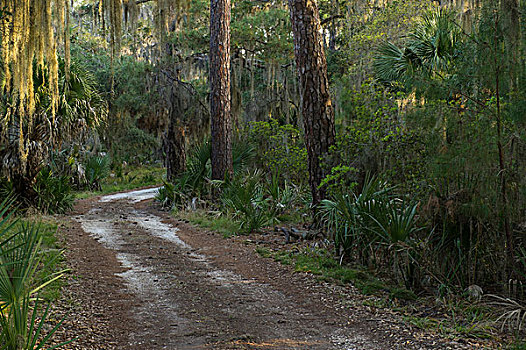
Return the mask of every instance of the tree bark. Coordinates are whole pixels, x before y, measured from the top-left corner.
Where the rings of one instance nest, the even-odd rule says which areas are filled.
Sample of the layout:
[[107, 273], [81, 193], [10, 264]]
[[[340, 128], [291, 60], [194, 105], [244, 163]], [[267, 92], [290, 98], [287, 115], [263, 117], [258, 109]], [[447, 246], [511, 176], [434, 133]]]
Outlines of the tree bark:
[[166, 134], [165, 133], [163, 148], [165, 152], [165, 164], [167, 171], [167, 181], [174, 182], [186, 169], [186, 138], [184, 126], [172, 116]]
[[330, 97], [326, 58], [323, 48], [319, 13], [315, 0], [288, 0], [294, 38], [294, 48], [297, 68], [299, 74], [302, 111], [306, 146], [308, 154], [309, 179], [313, 200], [313, 205], [316, 206], [325, 195], [325, 190], [317, 188], [325, 174], [320, 165], [320, 158], [328, 152], [330, 146], [334, 144], [335, 138], [334, 111]]
[[517, 86], [516, 78], [517, 74], [517, 65], [519, 53], [520, 25], [520, 21], [519, 4], [518, 0], [501, 0], [500, 8], [502, 15], [501, 23], [505, 38], [507, 51], [507, 55], [509, 58], [509, 66], [510, 88], [511, 90], [515, 90]]
[[231, 100], [230, 83], [230, 20], [231, 16], [230, 7], [230, 0], [211, 0], [210, 17], [210, 102], [211, 124], [211, 153], [212, 179], [224, 179], [226, 175], [232, 175], [233, 171], [232, 152]]

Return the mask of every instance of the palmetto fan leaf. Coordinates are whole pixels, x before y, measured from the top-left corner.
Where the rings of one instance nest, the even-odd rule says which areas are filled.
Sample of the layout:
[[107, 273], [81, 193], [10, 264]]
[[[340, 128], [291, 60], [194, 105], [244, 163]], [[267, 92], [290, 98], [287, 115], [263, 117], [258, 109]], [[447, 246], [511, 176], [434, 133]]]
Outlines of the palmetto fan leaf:
[[390, 42], [386, 42], [380, 45], [377, 51], [373, 65], [377, 79], [385, 83], [403, 82], [412, 76], [415, 72], [419, 72], [430, 75], [447, 71], [449, 64], [455, 55], [457, 44], [460, 38], [460, 29], [455, 23], [451, 13], [444, 10], [437, 10], [424, 16], [421, 22], [414, 31], [410, 33], [407, 37], [406, 45], [401, 48]]
[[59, 113], [67, 124], [79, 124], [78, 127], [95, 127], [103, 122], [107, 114], [107, 106], [105, 101], [97, 90], [96, 83], [93, 76], [83, 67], [75, 62], [71, 63], [69, 75], [67, 80], [64, 71], [64, 62], [60, 63], [61, 72], [60, 81], [61, 85], [60, 96]]
[[375, 58], [373, 65], [377, 77], [380, 81], [388, 83], [389, 82], [402, 81], [407, 74], [409, 72], [422, 64], [418, 56], [409, 48], [401, 49], [392, 43], [390, 42], [384, 42], [378, 49], [378, 54]]
[[460, 38], [460, 29], [455, 23], [451, 12], [441, 10], [427, 13], [418, 27], [409, 36], [409, 40], [408, 46], [421, 60], [422, 66], [429, 73], [446, 70], [448, 64], [455, 54], [457, 44]]
[[[49, 307], [46, 308], [43, 314], [38, 312], [39, 299], [34, 294], [62, 276], [63, 271], [55, 274], [44, 281], [39, 281], [37, 277], [37, 270], [45, 266], [41, 249], [42, 236], [39, 225], [29, 224], [23, 224], [10, 217], [10, 208], [11, 200], [7, 199], [0, 203], [0, 350], [29, 350], [42, 349], [63, 321], [59, 321], [57, 325], [41, 338], [41, 331], [49, 315]], [[70, 341], [57, 345], [47, 347], [53, 349], [70, 342]], [[37, 313], [40, 315], [40, 321], [36, 320]]]

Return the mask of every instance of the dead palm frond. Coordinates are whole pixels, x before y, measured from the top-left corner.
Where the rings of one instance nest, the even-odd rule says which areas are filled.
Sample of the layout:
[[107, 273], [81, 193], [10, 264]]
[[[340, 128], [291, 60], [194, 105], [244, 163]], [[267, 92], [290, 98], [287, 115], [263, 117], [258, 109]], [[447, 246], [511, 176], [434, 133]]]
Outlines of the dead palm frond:
[[519, 302], [513, 299], [491, 294], [487, 296], [493, 299], [490, 304], [499, 308], [503, 313], [497, 318], [496, 323], [501, 322], [501, 330], [507, 327], [512, 330], [519, 331], [523, 330], [526, 325], [526, 305]]

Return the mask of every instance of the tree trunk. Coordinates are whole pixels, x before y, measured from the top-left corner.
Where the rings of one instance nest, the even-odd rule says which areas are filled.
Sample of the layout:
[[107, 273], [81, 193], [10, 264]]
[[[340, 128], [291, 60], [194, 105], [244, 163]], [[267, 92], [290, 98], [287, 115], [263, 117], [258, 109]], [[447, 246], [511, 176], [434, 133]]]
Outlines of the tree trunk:
[[518, 44], [520, 28], [520, 24], [519, 15], [520, 17], [519, 8], [519, 4], [518, 0], [501, 0], [501, 8], [503, 20], [502, 21], [502, 26], [505, 34], [510, 42], [511, 45], [516, 45]]
[[303, 0], [289, 0], [289, 6], [294, 38], [294, 47], [297, 67], [299, 75], [302, 111], [306, 145], [308, 156], [309, 181], [313, 198], [313, 205], [317, 205], [325, 195], [325, 190], [317, 188], [325, 174], [320, 165], [320, 157], [327, 153], [330, 146], [334, 144], [335, 139], [334, 112], [330, 97], [328, 80], [326, 59], [322, 44], [321, 29], [318, 9], [315, 1]]
[[502, 18], [501, 22], [506, 44], [507, 51], [507, 55], [509, 58], [509, 67], [510, 89], [515, 90], [517, 86], [516, 78], [517, 76], [517, 65], [519, 53], [520, 25], [520, 21], [519, 4], [518, 0], [501, 0], [501, 8]]
[[212, 179], [224, 179], [225, 175], [233, 175], [232, 149], [231, 103], [230, 80], [230, 20], [231, 16], [230, 7], [230, 0], [211, 0], [210, 17], [210, 102], [211, 124], [211, 153]]
[[176, 119], [172, 116], [163, 141], [163, 148], [166, 154], [165, 163], [167, 171], [167, 181], [174, 182], [186, 169], [186, 142], [185, 129], [178, 120], [173, 120]]
[[[495, 81], [496, 113], [497, 141], [497, 145], [499, 161], [500, 190], [501, 194], [503, 222], [505, 235], [506, 249], [508, 260], [508, 266], [512, 266], [514, 257], [514, 244], [513, 233], [510, 226], [508, 202], [507, 195], [507, 174], [506, 163], [502, 141], [502, 120], [501, 103], [500, 80], [501, 67], [495, 49], [494, 53]], [[497, 45], [498, 42], [498, 33], [497, 28], [499, 19], [497, 15], [495, 19], [495, 36], [494, 40]]]

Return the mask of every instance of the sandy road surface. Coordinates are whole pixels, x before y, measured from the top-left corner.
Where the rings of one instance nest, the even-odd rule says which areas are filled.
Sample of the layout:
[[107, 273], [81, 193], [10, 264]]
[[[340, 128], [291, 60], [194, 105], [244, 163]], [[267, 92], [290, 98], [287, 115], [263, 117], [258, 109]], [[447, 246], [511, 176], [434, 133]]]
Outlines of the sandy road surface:
[[[98, 199], [81, 202], [67, 232], [68, 258], [74, 271], [80, 276], [71, 288], [81, 290], [79, 306], [97, 308], [97, 313], [77, 323], [93, 322], [93, 326], [76, 326], [93, 333], [91, 342], [79, 340], [75, 348], [98, 349], [370, 349], [443, 349], [472, 348], [466, 344], [444, 341], [406, 326], [391, 315], [379, 315], [358, 307], [345, 305], [341, 288], [320, 284], [305, 274], [294, 274], [289, 268], [257, 255], [254, 248], [209, 232], [194, 229], [151, 207], [147, 201], [155, 195], [155, 188], [102, 197]], [[97, 338], [97, 328], [104, 328], [104, 336]], [[88, 333], [83, 339], [91, 339]]]

